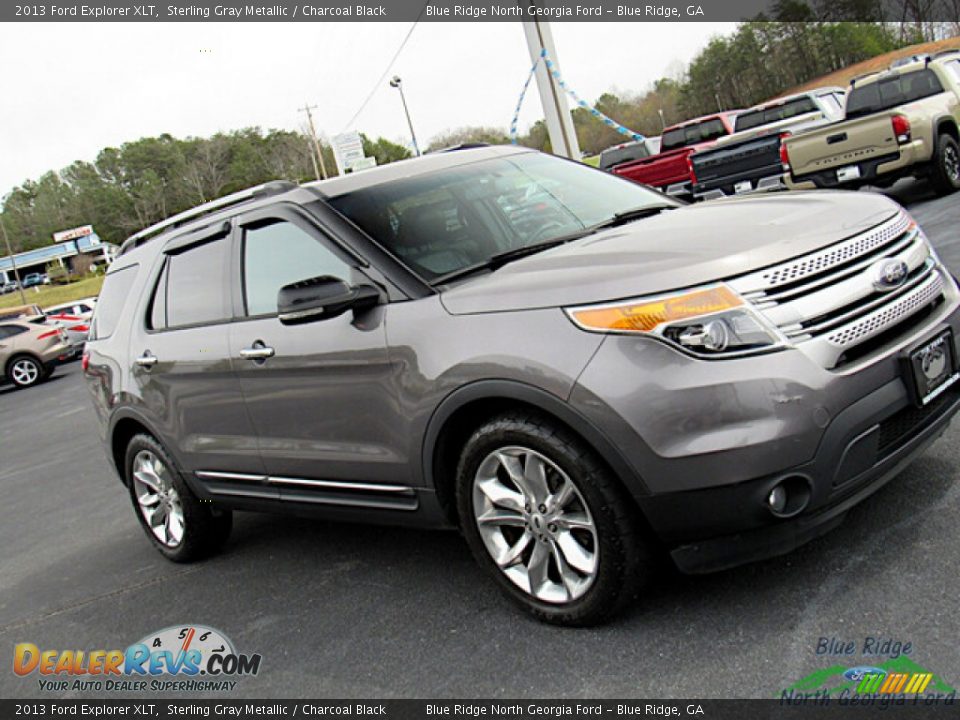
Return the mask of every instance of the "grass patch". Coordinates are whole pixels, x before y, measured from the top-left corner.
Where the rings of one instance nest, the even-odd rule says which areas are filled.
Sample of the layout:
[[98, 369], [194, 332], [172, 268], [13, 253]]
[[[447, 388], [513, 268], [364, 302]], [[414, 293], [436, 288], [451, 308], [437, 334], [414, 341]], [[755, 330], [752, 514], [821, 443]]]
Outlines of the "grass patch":
[[[43, 308], [84, 298], [99, 295], [100, 290], [103, 283], [103, 275], [89, 278], [66, 285], [58, 285], [38, 286], [26, 289], [23, 293], [28, 304], [36, 304]], [[0, 308], [8, 308], [23, 304], [19, 291], [0, 296]]]

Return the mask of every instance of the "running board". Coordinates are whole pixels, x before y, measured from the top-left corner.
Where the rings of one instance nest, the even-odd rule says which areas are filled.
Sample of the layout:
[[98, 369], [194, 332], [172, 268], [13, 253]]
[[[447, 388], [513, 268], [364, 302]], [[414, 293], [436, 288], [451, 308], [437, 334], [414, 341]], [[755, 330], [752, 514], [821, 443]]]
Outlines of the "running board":
[[419, 505], [416, 490], [410, 486], [336, 481], [214, 471], [195, 471], [196, 477], [201, 480], [212, 495], [266, 499], [277, 499], [281, 501], [379, 509], [416, 510]]

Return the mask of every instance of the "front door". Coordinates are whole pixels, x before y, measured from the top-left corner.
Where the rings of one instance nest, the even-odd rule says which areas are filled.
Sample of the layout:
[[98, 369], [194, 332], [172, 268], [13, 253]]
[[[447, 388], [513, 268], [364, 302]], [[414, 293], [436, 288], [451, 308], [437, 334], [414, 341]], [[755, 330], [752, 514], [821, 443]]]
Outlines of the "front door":
[[409, 478], [403, 448], [392, 369], [387, 356], [385, 330], [386, 304], [356, 315], [352, 310], [334, 318], [295, 325], [283, 325], [277, 317], [277, 295], [284, 285], [320, 276], [334, 276], [351, 284], [370, 283], [358, 260], [323, 233], [309, 218], [294, 209], [272, 208], [239, 219], [240, 294], [235, 298], [241, 318], [230, 327], [230, 350], [252, 422], [258, 434], [261, 457], [270, 481], [280, 488], [281, 499], [351, 505], [384, 496], [410, 495], [402, 489]]

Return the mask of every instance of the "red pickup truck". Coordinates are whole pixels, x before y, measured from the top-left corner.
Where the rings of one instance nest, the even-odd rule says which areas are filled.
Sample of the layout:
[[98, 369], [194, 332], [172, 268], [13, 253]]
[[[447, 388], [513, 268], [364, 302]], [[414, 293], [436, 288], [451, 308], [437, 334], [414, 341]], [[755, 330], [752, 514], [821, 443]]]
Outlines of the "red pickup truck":
[[615, 166], [610, 171], [633, 181], [654, 187], [674, 196], [692, 197], [693, 172], [689, 159], [692, 153], [711, 147], [718, 139], [734, 133], [734, 120], [738, 111], [728, 111], [694, 119], [668, 128], [663, 132], [660, 153], [648, 157]]

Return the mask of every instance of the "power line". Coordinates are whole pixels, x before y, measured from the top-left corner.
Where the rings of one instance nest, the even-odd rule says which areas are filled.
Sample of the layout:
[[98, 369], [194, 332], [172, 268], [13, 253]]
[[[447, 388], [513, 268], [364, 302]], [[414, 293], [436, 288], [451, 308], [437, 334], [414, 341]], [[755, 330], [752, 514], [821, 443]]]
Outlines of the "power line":
[[405, 37], [391, 59], [386, 68], [371, 89], [368, 95], [359, 108], [345, 126], [341, 132], [345, 131], [351, 128], [356, 120], [366, 107], [376, 92], [381, 86], [384, 80], [391, 70], [393, 65], [409, 40], [431, 0], [427, 0], [422, 7], [416, 19], [411, 26]]

